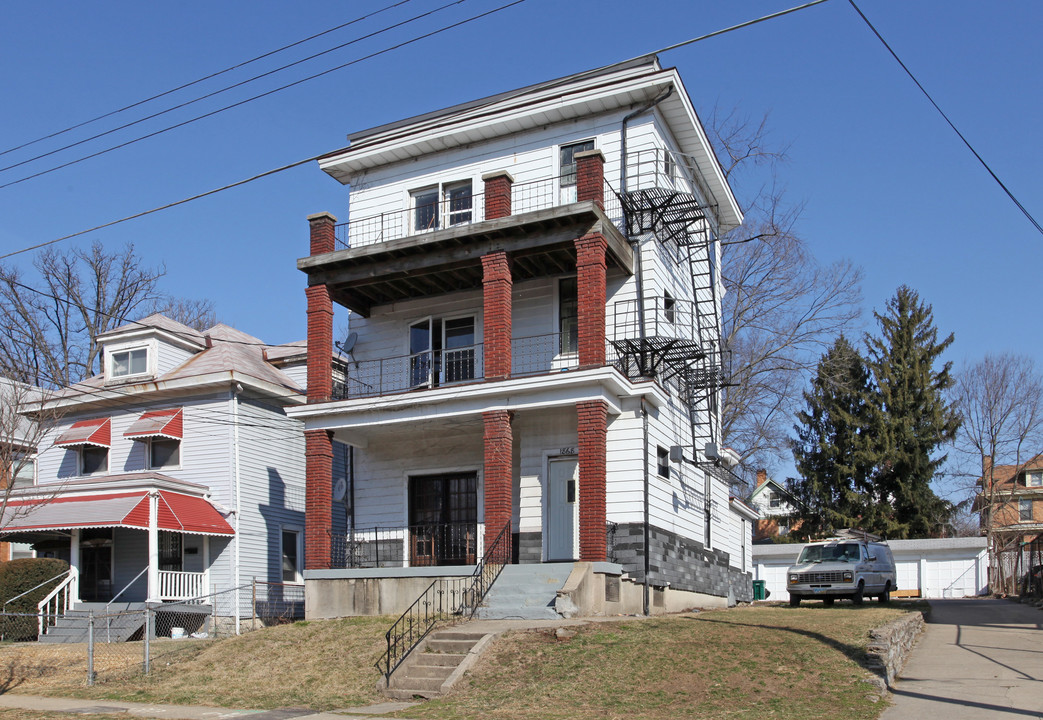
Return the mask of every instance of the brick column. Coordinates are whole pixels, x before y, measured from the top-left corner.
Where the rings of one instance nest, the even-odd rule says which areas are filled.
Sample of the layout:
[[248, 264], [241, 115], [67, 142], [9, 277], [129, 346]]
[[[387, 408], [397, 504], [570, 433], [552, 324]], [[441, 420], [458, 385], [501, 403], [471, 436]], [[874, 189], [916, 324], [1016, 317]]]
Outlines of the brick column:
[[484, 174], [482, 178], [484, 185], [485, 220], [491, 220], [510, 216], [512, 212], [512, 187], [514, 180], [513, 176], [506, 171], [496, 171]]
[[332, 394], [333, 307], [328, 287], [324, 284], [311, 286], [306, 289], [307, 303], [307, 401], [311, 403], [328, 401]]
[[574, 157], [577, 167], [577, 201], [584, 201], [593, 200], [600, 208], [604, 209], [604, 166], [605, 158], [601, 150], [589, 150], [575, 153]]
[[580, 560], [595, 562], [607, 560], [606, 535], [606, 461], [607, 405], [603, 400], [594, 400], [577, 403], [578, 425], [579, 494], [579, 524]]
[[606, 260], [607, 241], [600, 233], [594, 233], [575, 240], [577, 259], [578, 326], [578, 351], [580, 367], [604, 366], [606, 357], [605, 348]]
[[331, 564], [331, 540], [330, 535], [332, 515], [332, 471], [333, 453], [331, 436], [327, 430], [305, 430], [306, 473], [305, 552], [305, 569], [322, 569], [329, 568]]
[[484, 432], [484, 507], [485, 533], [484, 546], [488, 549], [504, 526], [509, 526], [512, 512], [512, 473], [513, 457], [512, 414], [505, 409], [483, 412]]
[[483, 330], [484, 352], [484, 379], [505, 379], [511, 375], [512, 355], [511, 341], [512, 331], [512, 281], [510, 260], [505, 251], [498, 251], [482, 256], [483, 278]]
[[333, 252], [335, 248], [335, 226], [337, 221], [336, 217], [326, 211], [308, 216], [310, 228], [310, 255], [315, 255]]

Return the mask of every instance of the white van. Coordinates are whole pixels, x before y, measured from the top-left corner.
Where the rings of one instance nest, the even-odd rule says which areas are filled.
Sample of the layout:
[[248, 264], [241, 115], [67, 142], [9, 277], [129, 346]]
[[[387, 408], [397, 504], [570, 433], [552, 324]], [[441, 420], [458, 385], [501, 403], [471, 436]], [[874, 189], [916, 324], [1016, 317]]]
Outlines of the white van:
[[896, 589], [896, 572], [892, 554], [887, 544], [850, 539], [835, 539], [808, 544], [802, 550], [796, 564], [787, 570], [787, 586], [791, 606], [798, 606], [803, 599], [821, 599], [829, 606], [838, 598], [849, 598], [856, 604], [861, 604], [866, 596], [875, 597], [882, 603], [888, 602], [891, 591]]

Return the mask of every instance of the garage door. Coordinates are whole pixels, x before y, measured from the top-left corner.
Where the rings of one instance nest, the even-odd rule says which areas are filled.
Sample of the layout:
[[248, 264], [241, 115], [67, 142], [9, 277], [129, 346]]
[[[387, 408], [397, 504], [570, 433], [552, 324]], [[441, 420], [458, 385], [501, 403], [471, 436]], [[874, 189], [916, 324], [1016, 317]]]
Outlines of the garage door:
[[976, 595], [978, 590], [978, 582], [975, 559], [933, 558], [927, 563], [927, 597], [942, 598], [957, 598]]
[[896, 560], [896, 577], [897, 589], [903, 591], [915, 591], [919, 589], [919, 560], [905, 561]]
[[[764, 565], [763, 568], [763, 577], [757, 577], [766, 581], [766, 588], [771, 594], [767, 599], [771, 601], [788, 601], [789, 597], [786, 587], [786, 571], [789, 565], [781, 566]], [[762, 566], [758, 566], [759, 571]]]

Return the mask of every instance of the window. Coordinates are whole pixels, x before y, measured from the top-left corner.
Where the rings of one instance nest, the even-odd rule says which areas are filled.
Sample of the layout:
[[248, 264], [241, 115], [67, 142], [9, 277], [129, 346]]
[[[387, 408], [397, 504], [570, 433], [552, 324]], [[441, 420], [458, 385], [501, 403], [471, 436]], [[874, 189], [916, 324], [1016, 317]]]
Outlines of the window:
[[657, 471], [659, 476], [666, 479], [670, 478], [670, 469], [669, 450], [662, 447], [657, 447]]
[[148, 348], [136, 348], [134, 349], [118, 351], [110, 353], [110, 377], [115, 378], [144, 374], [148, 373]]
[[676, 163], [672, 152], [664, 149], [664, 167], [663, 169], [666, 180], [673, 182], [675, 175]]
[[1019, 521], [1024, 522], [1031, 522], [1033, 519], [1033, 501], [1023, 499], [1018, 501], [1019, 515]]
[[594, 140], [588, 140], [581, 142], [560, 146], [560, 183], [561, 187], [575, 186], [577, 183], [577, 165], [574, 157], [576, 153], [595, 149]]
[[559, 279], [559, 314], [560, 354], [578, 353], [578, 292], [577, 281], [575, 277]]
[[438, 228], [439, 221], [438, 187], [412, 192], [414, 224], [414, 231], [419, 232]]
[[472, 222], [472, 189], [470, 181], [451, 185], [446, 187], [445, 194], [448, 207], [448, 225], [452, 226]]
[[663, 312], [664, 318], [668, 323], [672, 324], [675, 322], [676, 300], [668, 293], [664, 292], [663, 301]]
[[411, 193], [413, 232], [419, 232], [468, 223], [473, 220], [473, 197], [471, 180], [449, 183], [416, 190]]
[[108, 448], [88, 445], [85, 445], [80, 447], [80, 475], [88, 475], [108, 471]]
[[773, 492], [769, 492], [768, 495], [769, 507], [773, 508], [777, 508], [781, 507], [781, 497], [777, 493]]
[[19, 453], [14, 453], [12, 459], [12, 469], [14, 480], [12, 486], [15, 488], [30, 487], [35, 484], [35, 458], [26, 456]]
[[300, 582], [299, 567], [299, 540], [300, 532], [291, 530], [282, 530], [281, 535], [282, 550], [281, 555], [281, 573], [282, 581], [291, 583]]
[[153, 438], [149, 442], [149, 469], [177, 468], [180, 464], [180, 441], [172, 439]]
[[1043, 487], [1043, 471], [1039, 470], [1034, 471], [1028, 471], [1025, 475], [1025, 485], [1028, 487]]
[[444, 349], [443, 366], [445, 382], [456, 382], [473, 379], [475, 375], [475, 329], [473, 316], [464, 318], [450, 319], [444, 320]]
[[475, 320], [473, 316], [452, 319], [428, 318], [412, 324], [409, 329], [410, 376], [409, 387], [431, 386], [474, 379], [476, 373]]

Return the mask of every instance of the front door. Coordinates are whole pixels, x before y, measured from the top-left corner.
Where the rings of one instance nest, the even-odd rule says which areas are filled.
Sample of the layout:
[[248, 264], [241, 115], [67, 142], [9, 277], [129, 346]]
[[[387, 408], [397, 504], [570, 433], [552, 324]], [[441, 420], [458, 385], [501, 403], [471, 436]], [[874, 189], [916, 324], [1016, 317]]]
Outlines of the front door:
[[472, 472], [409, 477], [409, 550], [411, 566], [449, 565], [467, 565], [477, 563], [477, 475]]
[[80, 599], [86, 602], [96, 602], [107, 601], [112, 598], [112, 562], [113, 542], [111, 529], [89, 529], [81, 531], [80, 550]]
[[574, 457], [565, 457], [548, 460], [548, 480], [546, 489], [547, 525], [545, 531], [546, 557], [547, 561], [575, 560], [577, 552], [577, 532], [578, 460]]

